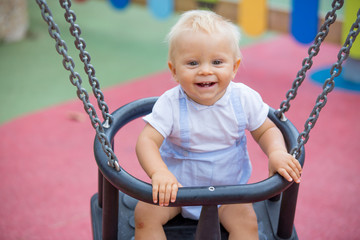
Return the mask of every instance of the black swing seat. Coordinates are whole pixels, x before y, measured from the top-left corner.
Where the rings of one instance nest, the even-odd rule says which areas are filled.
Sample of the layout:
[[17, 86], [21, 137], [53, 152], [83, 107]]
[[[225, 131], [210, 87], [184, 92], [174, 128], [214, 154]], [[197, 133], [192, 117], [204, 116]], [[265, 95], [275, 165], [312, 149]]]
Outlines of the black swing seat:
[[[168, 240], [177, 239], [181, 240], [188, 239], [204, 240], [211, 239], [228, 239], [228, 234], [224, 228], [218, 224], [216, 205], [221, 204], [246, 203], [253, 203], [254, 208], [258, 219], [259, 239], [298, 239], [294, 225], [294, 220], [299, 184], [288, 182], [277, 174], [272, 177], [257, 183], [229, 186], [203, 187], [188, 187], [179, 189], [177, 200], [172, 206], [196, 205], [203, 205], [202, 214], [199, 221], [185, 219], [179, 215], [165, 225], [164, 229]], [[95, 156], [99, 169], [99, 190], [91, 199], [91, 212], [93, 236], [94, 240], [107, 239], [132, 240], [134, 235], [134, 209], [138, 200], [152, 203], [151, 185], [135, 178], [121, 168], [119, 172], [108, 166], [108, 160], [97, 138], [95, 138], [94, 147]], [[111, 142], [119, 130], [129, 122], [151, 112], [153, 106], [158, 98], [145, 98], [130, 103], [120, 108], [113, 113], [113, 122], [105, 134]], [[287, 147], [289, 151], [297, 146], [298, 131], [288, 119], [280, 119], [276, 116], [275, 111], [271, 108], [268, 115], [283, 133]], [[298, 161], [303, 165], [305, 156], [303, 148]], [[208, 230], [215, 229], [215, 234]], [[215, 209], [212, 213], [210, 209]], [[219, 229], [217, 235], [216, 228]], [[213, 222], [212, 218], [217, 219]]]
[[[257, 202], [253, 204], [258, 219], [259, 235], [259, 240], [272, 239], [282, 239], [273, 234], [277, 232], [278, 214], [280, 211], [280, 205], [281, 201], [277, 200], [273, 201], [269, 200], [264, 200], [266, 201]], [[127, 195], [119, 191], [119, 207], [118, 230], [118, 239], [127, 239], [131, 240], [134, 235], [134, 209], [138, 200]], [[183, 218], [179, 213], [179, 215], [166, 224], [164, 227], [167, 239], [185, 240], [195, 239], [196, 228], [198, 223], [198, 221]], [[91, 205], [92, 223], [94, 239], [102, 239], [102, 229], [101, 231], [102, 223], [102, 210], [98, 204], [98, 195], [96, 192], [91, 199]], [[228, 233], [221, 225], [220, 227], [222, 240], [228, 239]], [[298, 238], [294, 227], [289, 239], [294, 240]]]

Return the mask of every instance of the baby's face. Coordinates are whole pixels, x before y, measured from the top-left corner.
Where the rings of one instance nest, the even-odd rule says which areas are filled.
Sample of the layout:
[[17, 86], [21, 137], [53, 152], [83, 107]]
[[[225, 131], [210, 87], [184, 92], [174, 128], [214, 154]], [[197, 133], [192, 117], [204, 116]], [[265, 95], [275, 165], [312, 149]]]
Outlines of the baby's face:
[[222, 33], [214, 33], [210, 34], [203, 32], [192, 32], [188, 31], [183, 33], [178, 36], [174, 43], [174, 48], [172, 54], [172, 59], [168, 63], [174, 79], [181, 85], [187, 96], [196, 102], [203, 105], [212, 105], [222, 97], [226, 91], [226, 89], [230, 82], [235, 76], [241, 59], [236, 59], [234, 46], [226, 35]]

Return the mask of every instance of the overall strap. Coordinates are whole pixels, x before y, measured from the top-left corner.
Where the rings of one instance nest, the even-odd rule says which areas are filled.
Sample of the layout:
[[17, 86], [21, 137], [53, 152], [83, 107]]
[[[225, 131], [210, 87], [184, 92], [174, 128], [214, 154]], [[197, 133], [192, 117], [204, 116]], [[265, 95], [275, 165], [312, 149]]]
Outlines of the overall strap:
[[238, 131], [239, 139], [237, 140], [237, 144], [239, 144], [243, 138], [240, 136], [245, 135], [244, 130], [245, 130], [247, 121], [245, 116], [243, 108], [241, 103], [240, 98], [237, 94], [234, 93], [235, 89], [232, 89], [230, 95], [231, 101], [233, 108], [238, 124]]
[[179, 115], [180, 126], [180, 130], [181, 146], [185, 149], [189, 149], [190, 143], [190, 133], [189, 122], [187, 104], [186, 97], [182, 95], [179, 100], [179, 111], [180, 117]]

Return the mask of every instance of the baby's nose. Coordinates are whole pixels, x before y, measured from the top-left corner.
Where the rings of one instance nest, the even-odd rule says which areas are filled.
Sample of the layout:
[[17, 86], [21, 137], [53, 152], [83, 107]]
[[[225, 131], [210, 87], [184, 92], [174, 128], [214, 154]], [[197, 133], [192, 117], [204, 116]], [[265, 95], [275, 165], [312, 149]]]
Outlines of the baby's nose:
[[213, 74], [212, 67], [208, 64], [202, 64], [200, 68], [199, 74], [204, 75], [209, 75]]

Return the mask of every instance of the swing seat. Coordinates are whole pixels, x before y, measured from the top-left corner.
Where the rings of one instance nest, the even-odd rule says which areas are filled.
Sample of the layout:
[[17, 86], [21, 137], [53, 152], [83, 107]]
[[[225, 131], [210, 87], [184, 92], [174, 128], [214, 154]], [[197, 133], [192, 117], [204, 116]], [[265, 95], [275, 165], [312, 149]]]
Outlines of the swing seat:
[[[231, 186], [215, 186], [216, 190], [209, 191], [209, 187], [188, 187], [179, 189], [177, 200], [172, 206], [194, 205], [213, 206], [220, 204], [245, 203], [252, 203], [258, 219], [259, 239], [299, 239], [293, 225], [299, 184], [288, 182], [276, 173], [274, 176], [257, 183]], [[93, 236], [93, 240], [108, 239], [117, 239], [132, 240], [134, 235], [134, 210], [138, 199], [152, 204], [152, 193], [151, 185], [135, 178], [121, 168], [119, 172], [108, 166], [107, 157], [103, 150], [99, 141], [95, 138], [94, 147], [95, 157], [99, 168], [98, 191], [91, 199], [91, 213]], [[158, 98], [145, 98], [130, 103], [118, 109], [112, 114], [114, 118], [110, 128], [105, 133], [109, 141], [113, 142], [113, 139], [118, 131], [129, 122], [151, 112], [153, 106]], [[198, 221], [186, 219], [179, 215], [163, 226], [168, 240], [177, 239], [196, 239], [196, 232], [202, 218]], [[283, 133], [288, 150], [296, 146], [299, 133], [289, 120], [279, 120], [275, 113], [274, 109], [270, 109], [268, 116], [279, 128]], [[221, 236], [215, 236], [211, 239], [228, 239], [228, 234], [222, 226], [217, 223]], [[304, 161], [304, 148], [298, 161], [303, 165]], [[206, 231], [214, 226], [209, 226], [198, 231]]]
[[[276, 199], [274, 200], [267, 200], [254, 203], [253, 206], [257, 216], [258, 221], [259, 235], [259, 240], [272, 239], [281, 239], [276, 236], [278, 219], [278, 214], [280, 210], [280, 199]], [[138, 200], [127, 195], [120, 191], [119, 192], [119, 207], [118, 230], [118, 239], [127, 239], [131, 240], [134, 235], [134, 209]], [[164, 228], [168, 240], [190, 240], [195, 239], [196, 228], [199, 221], [183, 218], [180, 214], [165, 225]], [[91, 199], [91, 210], [92, 224], [94, 240], [98, 240], [102, 239], [102, 210], [98, 204], [98, 193], [95, 193]], [[228, 232], [220, 225], [221, 235], [221, 239], [224, 240], [228, 239]], [[295, 228], [294, 228], [289, 239], [293, 240], [297, 240], [298, 238]]]

